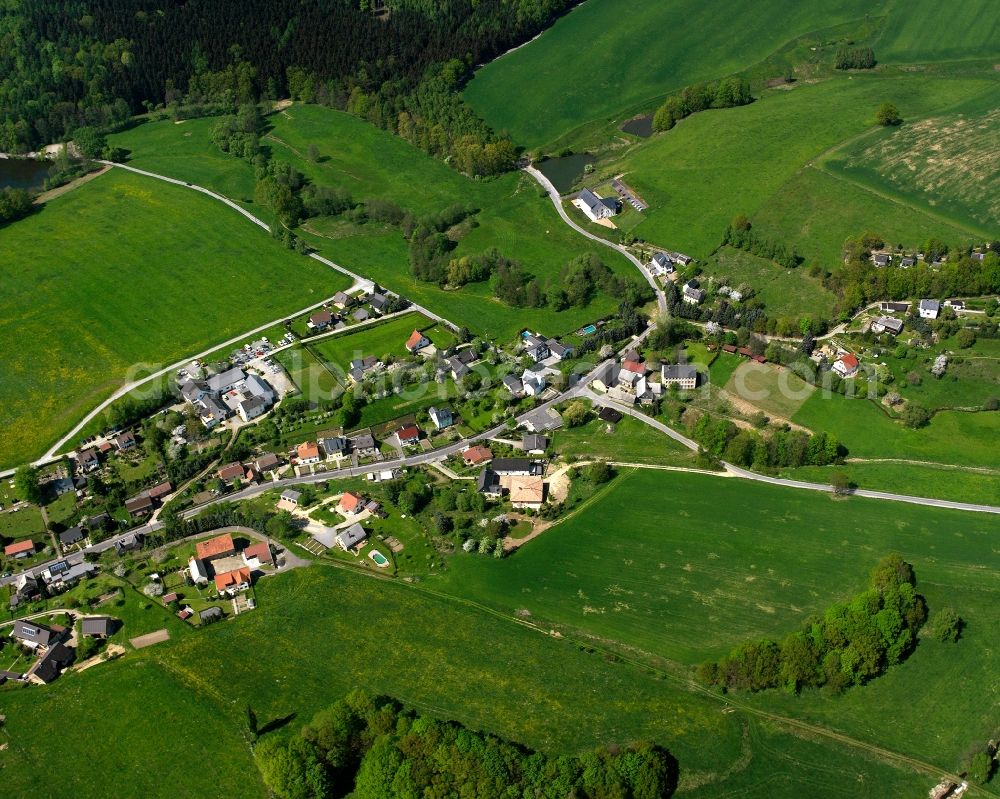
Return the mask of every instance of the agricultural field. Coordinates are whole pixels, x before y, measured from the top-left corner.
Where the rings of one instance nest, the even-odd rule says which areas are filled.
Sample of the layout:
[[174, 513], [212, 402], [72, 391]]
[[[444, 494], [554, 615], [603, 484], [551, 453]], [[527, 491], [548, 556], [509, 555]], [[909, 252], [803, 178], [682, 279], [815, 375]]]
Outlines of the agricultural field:
[[996, 154], [1000, 148], [1000, 84], [993, 92], [957, 112], [927, 117], [888, 131], [878, 131], [875, 135], [864, 137], [831, 155], [824, 167], [834, 174], [886, 191], [910, 204], [949, 219], [969, 229], [981, 231], [984, 237], [1000, 235], [1000, 173], [995, 167]]
[[[543, 280], [556, 279], [565, 263], [586, 252], [594, 252], [617, 273], [638, 279], [626, 259], [600, 245], [586, 241], [565, 226], [532, 178], [515, 172], [492, 180], [472, 181], [394, 135], [348, 115], [329, 108], [297, 104], [267, 118], [272, 127], [264, 140], [276, 159], [289, 162], [315, 183], [347, 190], [356, 201], [384, 198], [418, 215], [440, 212], [457, 203], [477, 207], [473, 225], [459, 225], [449, 233], [457, 240], [454, 257], [478, 254], [492, 247], [522, 263], [527, 271]], [[596, 295], [586, 307], [557, 312], [547, 309], [517, 309], [496, 301], [486, 284], [471, 284], [457, 291], [442, 291], [437, 285], [415, 281], [409, 273], [407, 244], [398, 230], [379, 225], [354, 225], [337, 218], [309, 219], [303, 226], [304, 238], [327, 257], [429, 307], [456, 323], [497, 338], [510, 339], [525, 325], [563, 333], [616, 311], [617, 299]], [[217, 151], [209, 138], [212, 124], [203, 123], [180, 132], [185, 125], [164, 121], [144, 124], [112, 138], [113, 143], [132, 149], [131, 165], [198, 183], [241, 199], [253, 194], [251, 165]], [[315, 143], [320, 157], [315, 163], [302, 155]]]
[[[815, 0], [791, 5], [777, 0], [731, 2], [722, 15], [717, 8], [691, 0], [668, 3], [644, 3], [639, 0], [590, 0], [566, 15], [534, 41], [480, 68], [462, 96], [495, 129], [510, 132], [515, 142], [533, 149], [548, 145], [592, 120], [627, 119], [638, 110], [650, 110], [657, 100], [692, 83], [724, 77], [763, 60], [795, 38], [815, 31], [881, 14], [890, 4], [842, 0], [826, 4]], [[586, 58], [581, 58], [581, 43], [586, 43]], [[595, 77], [593, 64], [604, 65]]]
[[907, 463], [875, 459], [870, 462], [849, 462], [845, 464], [819, 467], [809, 466], [782, 471], [780, 476], [792, 479], [829, 484], [834, 474], [844, 473], [857, 488], [978, 504], [1000, 505], [1000, 470], [986, 468]]
[[804, 426], [815, 432], [823, 431], [833, 435], [848, 448], [850, 458], [893, 458], [949, 464], [1000, 468], [1000, 453], [995, 445], [1000, 428], [1000, 412], [975, 412], [943, 411], [935, 414], [927, 426], [914, 431], [891, 418], [870, 400], [859, 398], [850, 398], [820, 390], [813, 393], [792, 418], [793, 422]]
[[722, 247], [709, 258], [703, 267], [703, 273], [734, 288], [745, 284], [753, 289], [753, 298], [765, 304], [768, 314], [775, 317], [808, 315], [820, 319], [833, 318], [836, 305], [836, 296], [824, 287], [819, 279], [809, 275], [806, 269], [801, 267], [790, 270], [741, 250], [730, 247]]
[[[192, 192], [121, 171], [112, 171], [47, 204], [40, 212], [3, 230], [9, 275], [0, 304], [0, 340], [5, 350], [0, 398], [0, 465], [9, 466], [41, 454], [45, 447], [133, 374], [144, 375], [152, 364], [165, 365], [288, 312], [316, 302], [347, 286], [348, 280], [323, 265], [290, 252], [221, 204]], [[131, 300], [121, 301], [123, 286], [127, 287]]]
[[[926, 780], [829, 740], [798, 737], [761, 718], [722, 712], [720, 699], [687, 690], [685, 681], [608, 657], [586, 644], [556, 639], [467, 603], [433, 595], [416, 586], [378, 581], [340, 569], [315, 567], [264, 580], [260, 585], [261, 607], [254, 612], [44, 688], [64, 711], [59, 714], [37, 714], [35, 690], [5, 693], [6, 724], [0, 739], [9, 744], [1, 784], [13, 794], [27, 790], [28, 766], [59, 750], [63, 763], [82, 765], [50, 773], [49, 789], [83, 798], [102, 796], [108, 785], [81, 778], [87, 771], [112, 774], [123, 793], [151, 796], [205, 796], [221, 781], [240, 784], [245, 796], [264, 796], [244, 735], [246, 706], [249, 701], [262, 726], [291, 730], [354, 688], [392, 695], [425, 712], [507, 736], [550, 753], [574, 752], [615, 741], [650, 738], [668, 747], [681, 764], [680, 785], [702, 797], [768, 786], [769, 796], [792, 799], [815, 777], [803, 764], [822, 764], [823, 784], [849, 796], [858, 779], [910, 795]], [[89, 745], [93, 739], [132, 741], [143, 768], [121, 768], [108, 748]], [[181, 777], [204, 748], [203, 735], [211, 736], [214, 756], [211, 776]], [[73, 722], [87, 727], [89, 735], [64, 737], [57, 732]], [[139, 718], [124, 710], [128, 703], [147, 709]]]
[[[865, 687], [838, 698], [807, 691], [799, 698], [777, 691], [749, 698], [734, 694], [729, 700], [763, 709], [778, 707], [786, 714], [920, 757], [943, 768], [955, 768], [971, 741], [986, 739], [995, 731], [990, 688], [998, 654], [991, 643], [1000, 630], [995, 612], [994, 519], [988, 515], [826, 495], [720, 477], [640, 470], [626, 471], [582, 513], [556, 525], [504, 562], [478, 557], [456, 558], [438, 587], [570, 635], [586, 634], [594, 640], [617, 641], [629, 650], [687, 665], [724, 654], [741, 641], [795, 631], [811, 615], [863, 588], [870, 568], [887, 553], [898, 552], [913, 565], [930, 609], [953, 605], [968, 622], [967, 635], [957, 646], [923, 640], [908, 661]], [[956, 707], [954, 714], [931, 713], [933, 702]]]
[[[804, 204], [805, 209], [820, 200], [786, 195], [790, 188], [808, 188], [809, 184], [795, 181], [798, 175], [827, 150], [873, 127], [876, 107], [885, 100], [892, 101], [911, 120], [995, 90], [995, 81], [984, 79], [914, 77], [896, 78], [875, 74], [833, 78], [814, 83], [793, 84], [794, 88], [766, 90], [755, 103], [743, 107], [702, 112], [683, 120], [675, 129], [651, 138], [598, 166], [596, 181], [606, 174], [622, 174], [652, 204], [645, 221], [634, 232], [655, 245], [680, 250], [701, 259], [711, 254], [721, 242], [726, 227], [735, 214], [744, 213], [754, 220], [758, 214], [765, 214], [770, 202]], [[840, 219], [853, 220], [852, 213], [842, 217], [832, 198], [826, 205], [827, 236], [837, 242], [837, 249], [821, 262], [834, 268], [840, 261], [840, 246], [846, 238], [878, 225], [879, 219], [871, 219], [863, 230], [839, 226]], [[952, 241], [952, 224], [946, 222], [945, 229], [923, 228], [925, 238], [933, 234]], [[799, 248], [798, 238], [781, 239], [786, 246]]]
[[809, 384], [789, 369], [780, 368], [772, 364], [762, 364], [752, 361], [746, 361], [736, 369], [724, 387], [727, 393], [737, 401], [751, 405], [769, 416], [789, 421], [816, 390], [813, 386]]
[[873, 44], [880, 61], [898, 63], [956, 61], [996, 57], [1000, 52], [997, 34], [997, 5], [989, 0], [969, 0], [949, 7], [947, 14], [941, 14], [941, 6], [933, 0], [916, 0], [903, 6], [894, 7], [883, 30]]

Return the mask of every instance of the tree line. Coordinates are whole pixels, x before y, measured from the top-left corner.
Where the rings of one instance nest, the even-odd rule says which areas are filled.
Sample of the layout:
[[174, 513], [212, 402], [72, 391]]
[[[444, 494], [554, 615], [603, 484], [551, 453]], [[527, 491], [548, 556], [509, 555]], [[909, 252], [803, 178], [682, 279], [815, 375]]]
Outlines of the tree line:
[[856, 69], [871, 69], [875, 67], [877, 63], [873, 49], [870, 47], [860, 47], [856, 48], [848, 47], [843, 47], [837, 50], [835, 58], [835, 68], [839, 70]]
[[711, 108], [726, 108], [747, 105], [753, 101], [749, 83], [745, 78], [732, 77], [721, 80], [717, 83], [697, 84], [687, 87], [680, 92], [669, 96], [653, 115], [653, 130], [657, 132], [669, 130], [678, 122], [690, 115]]
[[[512, 799], [529, 796], [539, 799], [660, 799], [671, 796], [677, 783], [677, 763], [666, 750], [645, 741], [611, 749], [602, 748], [576, 756], [549, 756], [490, 734], [474, 731], [456, 722], [438, 720], [406, 708], [392, 698], [373, 698], [358, 689], [319, 713], [297, 733], [284, 739], [268, 734], [255, 745], [255, 758], [266, 785], [280, 799], [325, 799], [350, 795], [356, 799], [388, 799], [424, 796], [474, 796], [483, 799]], [[247, 716], [250, 737], [258, 737], [257, 718], [249, 706]]]
[[773, 261], [786, 268], [793, 268], [799, 265], [802, 260], [793, 248], [789, 250], [782, 243], [762, 237], [753, 231], [751, 221], [744, 215], [738, 215], [732, 221], [725, 231], [722, 244], [746, 251], [758, 257]]
[[842, 462], [848, 451], [835, 437], [822, 432], [811, 435], [803, 431], [780, 427], [763, 433], [755, 430], [742, 429], [726, 418], [703, 414], [690, 428], [691, 435], [707, 452], [716, 457], [743, 467], [758, 470], [781, 467], [797, 467], [809, 465], [826, 465]]
[[471, 174], [492, 174], [511, 167], [515, 153], [510, 140], [494, 134], [462, 101], [457, 91], [475, 66], [534, 36], [577, 0], [437, 0], [423, 4], [408, 0], [387, 0], [388, 14], [372, 15], [368, 3], [355, 0], [243, 0], [238, 8], [208, 0], [9, 0], [0, 10], [0, 151], [24, 152], [46, 143], [64, 140], [82, 126], [112, 128], [125, 124], [133, 113], [164, 106], [183, 116], [234, 110], [239, 104], [288, 96], [341, 108], [406, 137], [429, 152], [452, 159], [458, 169]]
[[822, 615], [809, 618], [799, 631], [791, 633], [780, 642], [768, 639], [745, 642], [718, 661], [707, 661], [698, 666], [698, 676], [705, 683], [733, 690], [758, 691], [784, 686], [794, 691], [807, 687], [824, 687], [832, 693], [838, 693], [852, 686], [864, 684], [907, 658], [916, 646], [918, 632], [928, 617], [925, 599], [916, 592], [916, 579], [912, 566], [897, 555], [890, 555], [879, 562], [871, 572], [868, 589], [846, 602], [834, 604]]

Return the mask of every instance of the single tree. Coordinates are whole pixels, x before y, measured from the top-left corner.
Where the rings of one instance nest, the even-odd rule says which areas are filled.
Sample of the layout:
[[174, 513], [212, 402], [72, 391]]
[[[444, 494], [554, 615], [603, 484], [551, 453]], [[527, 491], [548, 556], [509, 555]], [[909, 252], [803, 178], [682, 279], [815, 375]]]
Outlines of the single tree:
[[897, 108], [893, 103], [887, 101], [882, 103], [877, 112], [877, 120], [879, 125], [886, 127], [899, 125], [902, 121]]

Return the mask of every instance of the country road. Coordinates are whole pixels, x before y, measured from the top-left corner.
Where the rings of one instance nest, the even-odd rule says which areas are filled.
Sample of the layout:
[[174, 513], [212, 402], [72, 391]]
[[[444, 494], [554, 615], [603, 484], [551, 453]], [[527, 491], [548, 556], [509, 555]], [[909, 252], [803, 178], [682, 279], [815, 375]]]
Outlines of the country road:
[[547, 191], [549, 197], [563, 221], [574, 230], [585, 237], [618, 252], [628, 259], [640, 272], [653, 290], [657, 299], [658, 310], [661, 318], [666, 318], [668, 314], [665, 294], [641, 261], [623, 246], [609, 241], [589, 232], [574, 222], [565, 211], [559, 192], [547, 177], [536, 168], [529, 165], [522, 169], [530, 175]]

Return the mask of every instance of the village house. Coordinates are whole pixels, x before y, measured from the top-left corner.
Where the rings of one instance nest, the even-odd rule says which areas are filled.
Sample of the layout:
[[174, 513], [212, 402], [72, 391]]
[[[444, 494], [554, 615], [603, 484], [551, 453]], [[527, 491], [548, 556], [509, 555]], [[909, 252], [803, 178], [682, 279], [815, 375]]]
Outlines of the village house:
[[346, 437], [338, 436], [328, 436], [320, 439], [320, 444], [327, 460], [333, 460], [347, 454], [349, 450], [350, 445]]
[[75, 585], [82, 579], [92, 577], [97, 571], [97, 566], [84, 562], [70, 566], [66, 561], [59, 561], [44, 570], [41, 576], [51, 594], [63, 591]]
[[938, 300], [931, 299], [921, 299], [919, 303], [919, 317], [926, 319], [936, 319], [939, 315], [941, 306]]
[[904, 324], [902, 320], [897, 319], [893, 317], [881, 316], [873, 321], [871, 325], [871, 331], [877, 334], [887, 332], [893, 335], [898, 335], [903, 329]]
[[881, 302], [879, 307], [880, 313], [908, 313], [910, 306], [910, 302], [889, 302]]
[[58, 642], [51, 645], [44, 654], [29, 671], [25, 676], [29, 681], [42, 684], [48, 684], [54, 681], [68, 665], [72, 663], [75, 657], [75, 651], [62, 643]]
[[57, 642], [61, 637], [59, 632], [45, 625], [29, 621], [17, 620], [14, 624], [10, 636], [21, 645], [34, 652], [43, 652], [50, 646]]
[[160, 502], [173, 491], [173, 487], [171, 481], [163, 481], [147, 490], [148, 496], [155, 502]]
[[523, 509], [539, 509], [543, 505], [545, 496], [545, 484], [541, 476], [518, 476], [508, 478], [507, 490], [511, 504], [514, 508]]
[[364, 542], [367, 538], [367, 533], [359, 522], [354, 524], [339, 532], [336, 538], [337, 543], [343, 551], [347, 552]]
[[198, 615], [200, 625], [206, 625], [222, 619], [223, 617], [223, 613], [221, 608], [217, 606], [211, 606], [203, 610], [199, 611]]
[[380, 315], [384, 314], [389, 303], [388, 297], [380, 293], [372, 293], [367, 297], [367, 301], [372, 308]]
[[133, 519], [142, 517], [152, 512], [155, 506], [154, 502], [145, 491], [125, 502], [125, 508], [129, 514]]
[[556, 339], [551, 338], [546, 341], [546, 344], [552, 357], [555, 357], [557, 360], [562, 361], [573, 357], [575, 353], [575, 349], [571, 345], [567, 345], [562, 343]]
[[76, 457], [77, 468], [86, 473], [94, 471], [100, 467], [100, 458], [96, 449], [92, 448], [88, 448], [79, 452]]
[[432, 342], [423, 333], [415, 329], [411, 334], [405, 343], [407, 351], [414, 354], [421, 350], [430, 346]]
[[232, 462], [220, 468], [216, 474], [217, 478], [231, 486], [238, 480], [241, 480], [245, 474], [245, 470], [243, 464], [239, 462]]
[[281, 461], [279, 457], [273, 453], [264, 453], [254, 461], [254, 467], [258, 473], [265, 474], [274, 470], [281, 465]]
[[572, 200], [572, 204], [584, 213], [590, 220], [594, 222], [614, 216], [619, 212], [621, 205], [617, 199], [611, 198], [601, 198], [589, 189], [585, 188], [578, 193], [577, 197]]
[[906, 269], [914, 265], [916, 261], [912, 256], [903, 256], [900, 261], [900, 267]]
[[660, 277], [672, 274], [675, 270], [674, 264], [668, 256], [662, 252], [658, 252], [653, 255], [649, 265], [651, 273], [656, 277]]
[[362, 381], [367, 373], [377, 369], [383, 365], [376, 356], [367, 356], [366, 357], [354, 359], [350, 362], [348, 373], [351, 378], [356, 382]]
[[397, 429], [396, 436], [400, 446], [411, 446], [419, 443], [420, 431], [418, 427], [414, 424], [409, 424]]
[[887, 267], [891, 262], [891, 255], [886, 253], [877, 252], [872, 254], [871, 257], [872, 262], [878, 267]]
[[133, 433], [129, 431], [126, 431], [115, 436], [114, 443], [118, 450], [123, 452], [134, 449], [137, 443], [137, 439]]
[[351, 491], [347, 491], [342, 495], [337, 507], [338, 512], [345, 517], [360, 514], [365, 508], [365, 499], [360, 495]]
[[475, 445], [465, 450], [462, 454], [463, 461], [466, 466], [478, 466], [493, 459], [493, 453], [489, 448], [483, 445]]
[[547, 437], [543, 435], [530, 433], [522, 435], [521, 446], [522, 450], [528, 454], [535, 455], [543, 455], [548, 447], [549, 441]]
[[295, 451], [297, 464], [302, 465], [308, 465], [315, 464], [320, 462], [320, 452], [317, 442], [304, 442], [297, 446]]
[[371, 317], [365, 308], [359, 308], [352, 313], [352, 319], [357, 322], [365, 322]]
[[949, 308], [956, 312], [967, 310], [965, 301], [956, 299], [948, 299], [943, 303], [944, 307]]
[[857, 374], [859, 367], [859, 361], [854, 355], [847, 353], [840, 356], [833, 364], [831, 368], [836, 373], [842, 378], [846, 379], [853, 377]]
[[319, 332], [327, 329], [334, 323], [335, 319], [333, 315], [330, 311], [324, 309], [310, 316], [307, 323], [307, 327], [314, 332]]
[[263, 566], [274, 566], [274, 560], [269, 543], [266, 541], [261, 541], [245, 548], [241, 553], [246, 566], [251, 569], [258, 570]]
[[62, 547], [67, 547], [82, 543], [86, 540], [87, 536], [81, 527], [77, 526], [68, 529], [59, 534], [59, 540]]
[[115, 626], [114, 622], [110, 617], [102, 616], [92, 616], [83, 619], [81, 625], [81, 632], [83, 636], [101, 639], [105, 639], [113, 634]]
[[524, 396], [524, 386], [521, 379], [515, 375], [509, 374], [502, 378], [502, 383], [506, 389], [510, 392], [512, 396], [518, 398]]
[[543, 464], [538, 461], [534, 461], [527, 458], [497, 458], [492, 461], [491, 470], [501, 476], [532, 476], [541, 474]]
[[439, 407], [432, 406], [428, 410], [429, 417], [438, 430], [444, 429], [454, 424], [453, 414], [450, 408], [446, 407], [437, 408]]
[[236, 554], [236, 549], [232, 537], [228, 532], [207, 540], [197, 543], [195, 549], [197, 559], [208, 562], [219, 558], [230, 557]]
[[349, 439], [351, 450], [361, 457], [372, 457], [379, 453], [378, 445], [370, 431], [358, 433]]
[[238, 593], [248, 590], [251, 584], [251, 573], [249, 568], [245, 567], [214, 575], [214, 581], [216, 589], [219, 594], [231, 597]]
[[706, 292], [701, 288], [698, 280], [692, 279], [684, 285], [682, 293], [682, 299], [685, 303], [697, 305], [701, 303], [706, 298]]
[[353, 298], [349, 295], [342, 291], [338, 291], [333, 297], [331, 301], [334, 306], [341, 310], [345, 309], [353, 303]]
[[542, 374], [528, 371], [525, 371], [521, 378], [524, 396], [538, 396], [546, 389], [546, 380]]
[[461, 379], [470, 372], [469, 365], [477, 360], [477, 356], [474, 350], [470, 349], [464, 349], [459, 351], [447, 359], [446, 363], [451, 372], [452, 377], [457, 381]]
[[19, 575], [13, 585], [13, 589], [10, 599], [10, 609], [14, 610], [21, 605], [42, 598], [41, 586], [38, 580], [30, 574], [24, 573]]
[[205, 585], [208, 581], [208, 572], [205, 564], [201, 559], [194, 557], [190, 557], [188, 565], [188, 569], [191, 580], [196, 585]]
[[668, 365], [664, 364], [661, 369], [661, 381], [663, 386], [668, 387], [674, 385], [683, 390], [692, 390], [696, 388], [698, 377], [698, 371], [692, 364], [680, 364]]
[[137, 551], [142, 548], [143, 542], [143, 537], [141, 533], [130, 533], [123, 536], [116, 541], [115, 546], [116, 554], [120, 557], [127, 553]]
[[551, 353], [547, 341], [536, 334], [527, 334], [523, 340], [523, 347], [525, 354], [529, 356], [533, 361], [537, 363], [549, 357]]
[[488, 498], [494, 499], [499, 498], [502, 494], [502, 489], [499, 476], [491, 467], [484, 467], [477, 479], [477, 490]]
[[26, 537], [23, 541], [15, 541], [13, 544], [9, 544], [3, 548], [4, 557], [11, 558], [15, 560], [19, 560], [35, 553], [35, 542]]

